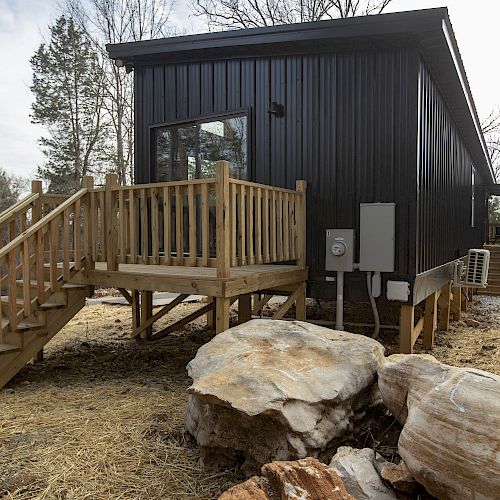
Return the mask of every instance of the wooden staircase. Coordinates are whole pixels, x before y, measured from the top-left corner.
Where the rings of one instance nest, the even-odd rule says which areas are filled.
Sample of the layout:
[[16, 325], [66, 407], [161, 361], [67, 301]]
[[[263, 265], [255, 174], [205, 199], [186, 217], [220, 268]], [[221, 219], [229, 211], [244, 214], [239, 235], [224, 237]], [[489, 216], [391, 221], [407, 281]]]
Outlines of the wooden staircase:
[[72, 276], [83, 268], [86, 261], [82, 239], [83, 221], [87, 215], [84, 200], [85, 188], [70, 198], [49, 198], [53, 209], [49, 212], [44, 206], [40, 185], [35, 181], [36, 192], [0, 214], [0, 388], [4, 386], [22, 367], [39, 353], [47, 342], [84, 306], [86, 297], [92, 295], [92, 287], [85, 285], [77, 285], [70, 283]]
[[490, 263], [488, 275], [488, 286], [484, 289], [479, 289], [478, 294], [494, 296], [500, 296], [500, 245], [486, 245], [485, 248], [490, 251]]

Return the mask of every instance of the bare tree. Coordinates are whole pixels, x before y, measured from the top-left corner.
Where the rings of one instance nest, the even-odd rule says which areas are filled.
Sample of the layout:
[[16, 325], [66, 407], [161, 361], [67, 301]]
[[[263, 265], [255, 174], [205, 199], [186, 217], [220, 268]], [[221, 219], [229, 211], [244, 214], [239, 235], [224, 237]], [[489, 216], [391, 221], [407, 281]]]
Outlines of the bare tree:
[[169, 36], [173, 34], [169, 21], [174, 0], [61, 0], [63, 8], [88, 35], [100, 57], [106, 70], [107, 79], [106, 84], [107, 91], [106, 108], [113, 127], [115, 139], [115, 155], [116, 171], [122, 184], [129, 180], [133, 182], [133, 77], [109, 60], [105, 47], [108, 43], [122, 43]]
[[492, 163], [497, 182], [500, 182], [500, 108], [498, 108], [491, 111], [491, 112], [482, 123], [481, 125], [483, 133]]
[[392, 0], [191, 0], [195, 15], [201, 16], [205, 18], [210, 29], [216, 28], [231, 29], [246, 28], [314, 21], [324, 19], [342, 18], [356, 16], [382, 13]]
[[26, 187], [27, 182], [23, 178], [8, 174], [1, 166], [0, 168], [0, 213], [5, 210], [18, 201], [23, 191]]

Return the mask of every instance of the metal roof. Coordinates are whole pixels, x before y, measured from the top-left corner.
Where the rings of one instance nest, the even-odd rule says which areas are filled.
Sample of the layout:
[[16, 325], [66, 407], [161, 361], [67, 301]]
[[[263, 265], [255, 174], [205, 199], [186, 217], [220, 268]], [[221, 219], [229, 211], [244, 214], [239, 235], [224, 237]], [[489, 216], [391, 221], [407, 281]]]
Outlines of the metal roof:
[[483, 173], [483, 177], [488, 184], [495, 183], [494, 175], [464, 67], [446, 7], [431, 9], [285, 25], [210, 33], [119, 44], [106, 45], [111, 59], [120, 59], [123, 64], [134, 66], [139, 64], [170, 63], [248, 56], [252, 57], [287, 53], [308, 52], [312, 50], [353, 49], [366, 45], [415, 43], [419, 46], [426, 61], [469, 148], [476, 166]]

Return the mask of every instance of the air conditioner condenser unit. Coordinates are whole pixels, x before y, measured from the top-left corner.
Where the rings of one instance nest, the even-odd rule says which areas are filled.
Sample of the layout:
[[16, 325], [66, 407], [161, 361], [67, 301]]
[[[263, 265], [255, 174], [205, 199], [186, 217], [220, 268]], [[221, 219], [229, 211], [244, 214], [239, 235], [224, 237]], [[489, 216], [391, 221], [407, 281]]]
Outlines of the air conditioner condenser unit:
[[460, 260], [455, 263], [454, 282], [454, 286], [459, 287], [485, 288], [487, 285], [487, 281], [490, 259], [490, 254], [489, 250], [479, 249], [470, 249], [468, 253], [467, 263]]

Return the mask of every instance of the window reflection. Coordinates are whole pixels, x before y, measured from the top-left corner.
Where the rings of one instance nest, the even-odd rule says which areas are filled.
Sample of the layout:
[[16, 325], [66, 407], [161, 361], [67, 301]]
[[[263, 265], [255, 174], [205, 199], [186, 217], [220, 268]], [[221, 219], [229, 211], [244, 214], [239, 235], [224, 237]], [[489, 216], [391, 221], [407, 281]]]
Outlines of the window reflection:
[[208, 178], [215, 177], [215, 168], [217, 160], [227, 160], [230, 164], [230, 174], [232, 178], [247, 179], [247, 116], [234, 116], [210, 121], [202, 121], [186, 124], [162, 127], [155, 129], [157, 181], [161, 182], [200, 178]]

